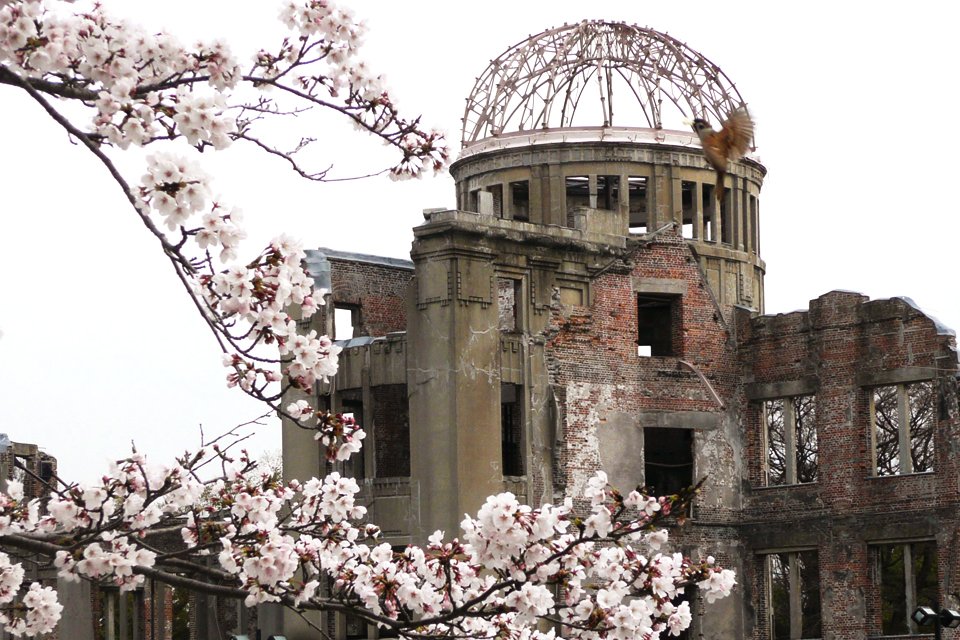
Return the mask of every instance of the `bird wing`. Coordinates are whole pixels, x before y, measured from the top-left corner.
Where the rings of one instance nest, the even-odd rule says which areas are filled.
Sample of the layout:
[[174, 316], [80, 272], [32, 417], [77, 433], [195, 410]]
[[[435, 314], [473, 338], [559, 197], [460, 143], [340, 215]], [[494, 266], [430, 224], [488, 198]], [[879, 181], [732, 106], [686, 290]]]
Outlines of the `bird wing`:
[[745, 106], [731, 112], [718, 135], [716, 146], [727, 159], [735, 161], [743, 157], [750, 148], [750, 144], [753, 137], [754, 124]]

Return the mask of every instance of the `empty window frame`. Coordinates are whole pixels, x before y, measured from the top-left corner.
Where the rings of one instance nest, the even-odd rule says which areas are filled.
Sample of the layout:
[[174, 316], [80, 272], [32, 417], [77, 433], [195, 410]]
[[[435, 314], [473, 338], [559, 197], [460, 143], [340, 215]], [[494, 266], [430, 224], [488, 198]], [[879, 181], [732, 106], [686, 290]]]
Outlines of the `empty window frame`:
[[501, 437], [502, 459], [502, 476], [507, 477], [524, 476], [523, 452], [522, 387], [515, 384], [501, 383]]
[[720, 218], [721, 224], [720, 239], [722, 243], [730, 245], [734, 244], [734, 231], [733, 222], [734, 218], [730, 211], [733, 207], [733, 188], [726, 188], [722, 202], [717, 203], [720, 208]]
[[486, 188], [486, 191], [492, 194], [492, 205], [493, 207], [492, 214], [497, 217], [503, 217], [503, 184], [495, 184], [497, 185], [492, 185]]
[[630, 234], [642, 234], [647, 233], [647, 178], [640, 176], [628, 176], [629, 228]]
[[877, 476], [928, 472], [933, 470], [936, 397], [936, 388], [933, 380], [914, 383], [876, 387], [870, 390], [870, 414], [872, 441], [873, 467]]
[[775, 640], [792, 640], [821, 637], [821, 610], [820, 603], [818, 555], [816, 550], [791, 551], [765, 555], [766, 575], [767, 610], [769, 617], [770, 639]]
[[566, 176], [565, 181], [566, 207], [567, 213], [569, 218], [574, 209], [581, 207], [589, 207], [590, 201], [589, 176], [584, 175], [578, 176]]
[[699, 229], [696, 233], [694, 228], [696, 221], [696, 209], [694, 203], [696, 183], [689, 181], [681, 181], [681, 204], [682, 226], [682, 237], [690, 239], [703, 236]]
[[359, 306], [341, 304], [334, 307], [334, 326], [333, 328], [334, 340], [348, 340], [358, 335], [360, 320], [360, 310]]
[[680, 327], [681, 309], [680, 296], [663, 294], [638, 294], [637, 299], [638, 312], [637, 337], [637, 352], [639, 356], [680, 356], [681, 331]]
[[703, 239], [709, 242], [716, 242], [716, 235], [715, 222], [717, 219], [717, 212], [718, 204], [715, 195], [715, 186], [702, 183], [702, 204], [704, 224], [704, 230]]
[[362, 618], [348, 613], [343, 616], [344, 636], [345, 640], [361, 640], [369, 637], [366, 621]]
[[816, 426], [815, 396], [808, 395], [769, 400], [763, 402], [763, 424], [765, 439], [765, 477], [767, 486], [785, 485], [816, 482], [818, 475], [818, 442]]
[[156, 591], [147, 602], [144, 589], [140, 589], [130, 592], [122, 592], [113, 588], [96, 588], [94, 597], [100, 609], [97, 624], [96, 635], [107, 640], [130, 640], [143, 637], [145, 631], [150, 632], [150, 627], [154, 626], [164, 628], [168, 612], [174, 616], [170, 623], [176, 630], [182, 630], [186, 625], [178, 624], [177, 614], [188, 604], [184, 602], [185, 598], [177, 598], [175, 594], [171, 599], [171, 610], [165, 607], [165, 589], [156, 585]]
[[616, 175], [599, 175], [597, 178], [597, 204], [595, 208], [614, 211], [619, 208], [619, 189], [620, 177]]
[[693, 433], [692, 429], [649, 427], [643, 429], [644, 439], [644, 480], [648, 493], [658, 496], [673, 495], [694, 484]]
[[497, 278], [498, 291], [499, 325], [500, 332], [517, 332], [521, 330], [520, 315], [520, 304], [522, 300], [521, 291], [521, 281], [517, 279], [503, 278]]
[[511, 194], [511, 215], [513, 219], [521, 221], [529, 221], [529, 181], [516, 181], [508, 183]]
[[[410, 445], [408, 396], [406, 384], [391, 384], [370, 387], [373, 407], [372, 426], [364, 425], [369, 439], [372, 431], [375, 463], [374, 474], [377, 478], [409, 477], [410, 473]], [[364, 447], [368, 452], [372, 447]]]
[[892, 544], [874, 545], [871, 550], [875, 561], [875, 579], [879, 590], [881, 629], [883, 635], [895, 635], [916, 634], [926, 631], [917, 627], [909, 617], [918, 606], [937, 607], [938, 597], [937, 552], [935, 540]]

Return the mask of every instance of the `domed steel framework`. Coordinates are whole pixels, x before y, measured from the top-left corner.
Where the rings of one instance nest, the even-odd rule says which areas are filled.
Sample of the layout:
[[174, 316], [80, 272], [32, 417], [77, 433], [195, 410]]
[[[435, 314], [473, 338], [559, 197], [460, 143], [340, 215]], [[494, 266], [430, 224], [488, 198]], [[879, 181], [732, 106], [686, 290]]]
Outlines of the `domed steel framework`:
[[[717, 65], [671, 36], [651, 29], [620, 23], [600, 21], [585, 21], [545, 31], [511, 47], [491, 63], [477, 81], [468, 98], [463, 123], [462, 143], [465, 147], [479, 140], [504, 133], [537, 129], [586, 125], [613, 126], [615, 104], [620, 104], [620, 95], [614, 95], [614, 88], [626, 87], [628, 101], [632, 97], [640, 107], [648, 128], [661, 129], [665, 101], [686, 117], [700, 117], [719, 122], [744, 102], [733, 84]], [[574, 120], [583, 96], [591, 94], [599, 98], [599, 102], [581, 110], [581, 117]], [[601, 121], [581, 122], [586, 111], [590, 117]]]

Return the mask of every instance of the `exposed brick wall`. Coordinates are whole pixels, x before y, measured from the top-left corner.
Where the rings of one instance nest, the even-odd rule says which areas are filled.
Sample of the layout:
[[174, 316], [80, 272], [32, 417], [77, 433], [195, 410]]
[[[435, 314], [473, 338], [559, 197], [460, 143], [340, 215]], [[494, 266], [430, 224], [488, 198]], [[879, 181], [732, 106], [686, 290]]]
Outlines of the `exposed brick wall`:
[[[819, 447], [819, 482], [801, 486], [762, 487], [763, 427], [759, 401], [747, 404], [743, 413], [744, 450], [748, 467], [743, 517], [743, 538], [748, 550], [813, 546], [819, 551], [823, 637], [852, 639], [877, 636], [881, 634], [879, 578], [874, 574], [873, 544], [894, 540], [937, 538], [941, 603], [956, 605], [945, 597], [958, 591], [958, 509], [960, 498], [958, 458], [953, 445], [960, 435], [957, 417], [955, 339], [939, 333], [933, 321], [900, 299], [871, 301], [856, 293], [832, 292], [811, 302], [810, 311], [752, 319], [747, 327], [740, 319], [740, 355], [746, 379], [759, 383], [789, 382], [811, 377], [816, 385], [816, 423]], [[936, 457], [933, 473], [873, 478], [868, 388], [860, 384], [871, 376], [909, 367], [937, 381], [941, 398], [936, 427]], [[745, 577], [757, 595], [763, 594], [760, 564], [751, 562]], [[756, 612], [755, 638], [769, 638], [765, 625], [765, 605], [761, 600]]]
[[406, 330], [405, 296], [413, 275], [412, 269], [373, 264], [330, 257], [332, 294], [333, 303], [360, 307], [360, 323], [355, 328], [355, 336], [383, 336], [387, 333]]
[[[722, 398], [730, 399], [737, 393], [739, 379], [734, 345], [695, 259], [678, 234], [667, 233], [634, 254], [632, 266], [609, 270], [593, 280], [590, 306], [553, 308], [547, 350], [552, 385], [565, 391], [564, 447], [559, 457], [562, 480], [573, 496], [581, 490], [582, 480], [599, 467], [594, 438], [599, 420], [596, 407], [607, 404], [626, 414], [654, 410], [722, 412], [703, 382], [679, 362], [684, 359], [699, 369]], [[637, 293], [632, 285], [635, 277], [674, 281], [687, 286], [678, 308], [679, 322], [674, 322], [676, 357], [641, 357], [637, 355]], [[695, 433], [695, 441], [710, 437], [704, 434]], [[714, 471], [699, 469], [700, 476]], [[643, 458], [638, 450], [637, 461], [641, 465]]]

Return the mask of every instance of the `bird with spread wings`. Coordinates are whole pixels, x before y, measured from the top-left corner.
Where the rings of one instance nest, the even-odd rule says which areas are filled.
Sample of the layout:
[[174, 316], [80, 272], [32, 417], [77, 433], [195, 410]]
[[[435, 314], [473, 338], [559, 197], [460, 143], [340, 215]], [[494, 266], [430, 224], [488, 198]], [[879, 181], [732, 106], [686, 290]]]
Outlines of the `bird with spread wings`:
[[690, 123], [699, 138], [707, 161], [717, 171], [716, 190], [717, 200], [722, 201], [726, 189], [724, 182], [730, 163], [741, 159], [750, 148], [754, 130], [754, 123], [745, 106], [741, 106], [733, 111], [723, 123], [720, 131], [715, 131], [707, 120], [697, 118]]

